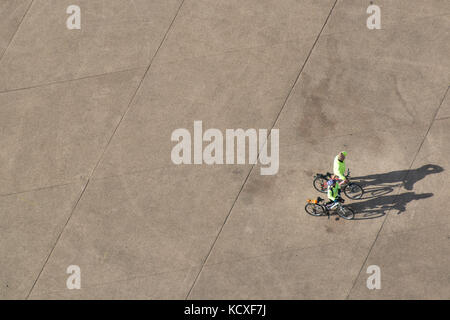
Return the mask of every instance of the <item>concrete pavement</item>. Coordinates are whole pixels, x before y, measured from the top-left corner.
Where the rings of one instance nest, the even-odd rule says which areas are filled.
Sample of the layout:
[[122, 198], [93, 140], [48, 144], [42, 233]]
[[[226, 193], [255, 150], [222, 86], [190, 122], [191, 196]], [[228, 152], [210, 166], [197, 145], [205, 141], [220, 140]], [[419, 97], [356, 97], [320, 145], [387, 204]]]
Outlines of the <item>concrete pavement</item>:
[[[0, 3], [0, 231], [0, 299], [450, 299], [450, 219], [448, 214], [450, 153], [450, 3], [446, 0], [374, 0], [381, 8], [381, 30], [369, 30], [366, 25], [368, 1], [356, 0], [133, 0], [5, 0]], [[202, 120], [205, 129], [280, 129], [280, 166], [277, 175], [260, 176], [260, 165], [173, 165], [171, 133], [178, 128], [192, 129], [194, 120]], [[348, 151], [348, 165], [367, 192], [361, 200], [348, 203], [357, 211], [354, 222], [308, 216], [303, 208], [307, 199], [318, 195], [311, 185], [314, 173], [330, 171], [333, 158], [340, 149]], [[66, 29], [66, 7], [75, 4], [81, 7], [81, 30]], [[78, 265], [81, 270], [81, 290], [68, 290], [66, 285], [68, 265]], [[367, 289], [367, 267], [376, 264], [381, 270], [381, 290]]]

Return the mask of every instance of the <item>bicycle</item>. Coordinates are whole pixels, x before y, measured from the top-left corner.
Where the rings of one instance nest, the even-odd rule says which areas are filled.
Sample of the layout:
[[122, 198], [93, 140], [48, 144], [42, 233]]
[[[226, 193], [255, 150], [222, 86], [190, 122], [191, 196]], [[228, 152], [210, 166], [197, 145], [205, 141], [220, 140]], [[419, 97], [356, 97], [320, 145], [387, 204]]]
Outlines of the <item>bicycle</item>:
[[[349, 199], [356, 200], [361, 199], [364, 193], [364, 189], [358, 184], [353, 182], [348, 182], [343, 188], [344, 193]], [[327, 181], [330, 180], [333, 174], [329, 172], [325, 173], [327, 174], [322, 174], [318, 173], [314, 176], [313, 185], [316, 190], [322, 193], [327, 193]], [[350, 177], [350, 170], [348, 169], [345, 176], [348, 181]]]
[[305, 207], [305, 211], [309, 214], [313, 216], [322, 216], [327, 215], [330, 219], [330, 211], [335, 210], [339, 216], [347, 220], [352, 220], [355, 214], [352, 208], [342, 205], [343, 199], [341, 201], [329, 203], [321, 203], [325, 200], [319, 197], [315, 200], [308, 199]]

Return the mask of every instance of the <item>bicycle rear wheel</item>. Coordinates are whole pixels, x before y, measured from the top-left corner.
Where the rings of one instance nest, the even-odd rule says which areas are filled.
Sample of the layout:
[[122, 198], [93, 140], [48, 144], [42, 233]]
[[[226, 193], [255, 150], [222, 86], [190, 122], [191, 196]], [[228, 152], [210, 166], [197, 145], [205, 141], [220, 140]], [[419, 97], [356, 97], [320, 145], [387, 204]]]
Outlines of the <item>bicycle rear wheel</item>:
[[351, 208], [347, 207], [340, 207], [337, 211], [338, 215], [347, 220], [352, 220], [354, 217], [354, 212]]
[[323, 177], [319, 176], [315, 178], [313, 182], [313, 185], [316, 190], [322, 193], [326, 193], [327, 191], [327, 179], [326, 179]]
[[363, 188], [359, 185], [355, 183], [350, 183], [344, 188], [344, 192], [347, 197], [354, 200], [361, 199], [361, 198], [364, 193], [364, 192]]
[[323, 207], [321, 205], [312, 203], [308, 203], [305, 207], [305, 211], [309, 214], [313, 216], [321, 216], [325, 215], [325, 211]]

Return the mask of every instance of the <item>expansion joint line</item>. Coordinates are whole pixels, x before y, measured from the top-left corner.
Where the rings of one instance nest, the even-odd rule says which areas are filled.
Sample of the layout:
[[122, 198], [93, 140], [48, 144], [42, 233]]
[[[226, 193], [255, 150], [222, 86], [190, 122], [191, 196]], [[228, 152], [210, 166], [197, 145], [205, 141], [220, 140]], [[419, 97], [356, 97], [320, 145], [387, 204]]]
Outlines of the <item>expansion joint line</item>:
[[1, 61], [5, 55], [7, 50], [8, 50], [22, 24], [25, 19], [26, 16], [30, 10], [30, 9], [33, 4], [34, 0], [32, 0], [29, 5], [21, 19], [19, 24], [16, 30], [10, 40], [7, 46], [3, 52], [3, 53], [0, 54], [0, 63]]

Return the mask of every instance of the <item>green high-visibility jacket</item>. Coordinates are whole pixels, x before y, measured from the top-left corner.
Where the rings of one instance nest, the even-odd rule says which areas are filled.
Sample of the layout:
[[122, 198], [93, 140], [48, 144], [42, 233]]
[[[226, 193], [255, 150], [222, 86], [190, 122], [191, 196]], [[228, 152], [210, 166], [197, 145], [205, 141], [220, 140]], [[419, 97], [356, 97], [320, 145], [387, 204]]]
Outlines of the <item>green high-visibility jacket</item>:
[[339, 155], [337, 155], [334, 160], [333, 171], [334, 175], [338, 176], [340, 180], [345, 180], [345, 171], [346, 167], [345, 165], [345, 161], [342, 161], [342, 162], [338, 160]]
[[339, 195], [339, 191], [340, 187], [339, 183], [336, 182], [334, 186], [332, 187], [328, 186], [328, 197], [331, 201], [335, 201], [337, 196]]

